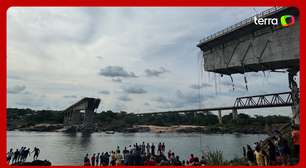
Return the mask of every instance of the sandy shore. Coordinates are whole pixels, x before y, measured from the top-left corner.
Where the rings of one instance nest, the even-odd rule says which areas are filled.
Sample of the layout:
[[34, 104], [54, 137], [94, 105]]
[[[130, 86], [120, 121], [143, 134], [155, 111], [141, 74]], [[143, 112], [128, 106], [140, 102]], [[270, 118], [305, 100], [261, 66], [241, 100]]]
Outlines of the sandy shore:
[[199, 128], [203, 129], [207, 128], [206, 126], [202, 126], [186, 125], [180, 125], [168, 126], [164, 126], [148, 125], [135, 125], [134, 128], [149, 128], [150, 130], [150, 132], [157, 133], [163, 133], [180, 132], [182, 130], [192, 129]]

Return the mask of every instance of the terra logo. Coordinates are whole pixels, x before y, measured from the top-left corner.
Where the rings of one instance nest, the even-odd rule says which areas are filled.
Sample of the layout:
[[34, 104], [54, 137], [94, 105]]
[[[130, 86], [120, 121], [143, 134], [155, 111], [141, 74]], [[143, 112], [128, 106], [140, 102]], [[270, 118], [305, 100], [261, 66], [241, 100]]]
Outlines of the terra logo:
[[[293, 15], [284, 15], [279, 18], [281, 19], [275, 18], [257, 18], [255, 15], [254, 20], [255, 25], [268, 25], [279, 26], [287, 27], [293, 25], [295, 23], [295, 19]], [[279, 19], [280, 21], [280, 26], [279, 24]]]

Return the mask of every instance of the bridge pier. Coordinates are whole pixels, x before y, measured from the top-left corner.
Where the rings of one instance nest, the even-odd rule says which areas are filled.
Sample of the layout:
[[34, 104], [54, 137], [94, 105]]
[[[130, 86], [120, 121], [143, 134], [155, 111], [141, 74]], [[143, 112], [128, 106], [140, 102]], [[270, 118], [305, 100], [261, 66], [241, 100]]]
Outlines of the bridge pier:
[[[81, 129], [83, 133], [84, 132], [90, 132], [94, 131], [95, 127], [95, 121], [94, 119], [95, 115], [95, 111], [98, 107], [100, 103], [100, 99], [92, 98], [85, 97], [76, 103], [72, 105], [65, 110], [64, 111], [65, 115], [64, 116], [64, 125], [70, 127], [75, 126]], [[85, 118], [81, 118], [81, 110], [82, 111], [86, 112], [82, 116]]]
[[291, 107], [293, 116], [292, 118], [294, 125], [300, 125], [300, 105], [299, 107], [300, 102], [299, 93], [299, 89], [297, 84], [295, 80], [295, 76], [297, 75], [298, 69], [289, 69], [288, 72], [289, 87], [291, 90], [292, 105]]
[[237, 109], [232, 109], [232, 116], [234, 121], [237, 121], [238, 117], [238, 114]]
[[86, 109], [85, 111], [85, 115], [83, 125], [84, 130], [93, 130], [95, 126], [94, 123], [94, 117], [95, 113], [93, 109]]
[[218, 114], [219, 124], [223, 124], [222, 118], [222, 114], [221, 110], [218, 110]]

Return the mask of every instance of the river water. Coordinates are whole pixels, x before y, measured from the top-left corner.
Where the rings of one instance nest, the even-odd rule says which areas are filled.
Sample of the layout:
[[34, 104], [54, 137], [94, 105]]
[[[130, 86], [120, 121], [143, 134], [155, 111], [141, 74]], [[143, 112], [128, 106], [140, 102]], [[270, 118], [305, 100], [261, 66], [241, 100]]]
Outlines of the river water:
[[32, 149], [36, 146], [40, 148], [41, 152], [39, 159], [43, 160], [47, 159], [51, 161], [53, 165], [83, 165], [83, 159], [86, 153], [90, 154], [114, 150], [118, 144], [121, 148], [121, 149], [130, 144], [146, 142], [154, 143], [155, 145], [159, 142], [165, 142], [166, 148], [166, 152], [170, 149], [180, 156], [181, 160], [185, 160], [192, 153], [198, 156], [200, 156], [203, 150], [207, 152], [207, 149], [214, 150], [222, 150], [224, 159], [228, 160], [242, 156], [242, 146], [248, 144], [252, 144], [267, 137], [266, 135], [260, 134], [210, 134], [188, 133], [164, 133], [160, 134], [152, 133], [118, 133], [112, 134], [98, 133], [94, 133], [90, 135], [84, 135], [80, 133], [74, 134], [70, 134], [58, 132], [31, 132], [9, 131], [7, 133], [7, 151], [11, 148], [15, 149], [24, 146], [30, 147]]

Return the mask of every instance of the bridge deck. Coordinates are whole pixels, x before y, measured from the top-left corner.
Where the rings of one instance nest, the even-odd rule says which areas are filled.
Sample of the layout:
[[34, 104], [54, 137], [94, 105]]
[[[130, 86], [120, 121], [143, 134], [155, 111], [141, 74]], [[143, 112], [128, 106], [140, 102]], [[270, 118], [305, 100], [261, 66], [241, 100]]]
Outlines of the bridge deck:
[[295, 23], [288, 27], [282, 27], [279, 22], [279, 26], [269, 25], [263, 26], [254, 24], [253, 17], [247, 19], [207, 37], [200, 41], [197, 46], [203, 51], [204, 65], [205, 72], [206, 71], [229, 75], [238, 73], [255, 72], [268, 70], [287, 69], [294, 69], [299, 70], [299, 57], [300, 59], [299, 50], [299, 33], [300, 29], [299, 22], [299, 12], [297, 8], [291, 7], [286, 8], [272, 8], [257, 15], [258, 19], [259, 17], [280, 18], [284, 15], [293, 15], [295, 19]]
[[293, 105], [292, 96], [291, 97], [291, 92], [283, 92], [279, 93], [267, 94], [260, 95], [248, 96], [240, 97], [236, 98], [236, 100], [234, 104], [234, 106], [218, 107], [207, 108], [199, 109], [178, 110], [174, 111], [154, 112], [136, 114], [139, 115], [152, 115], [159, 114], [164, 113], [162, 114], [181, 113], [189, 113], [206, 112], [224, 110], [231, 110], [248, 109], [263, 108], [284, 107], [288, 107]]

